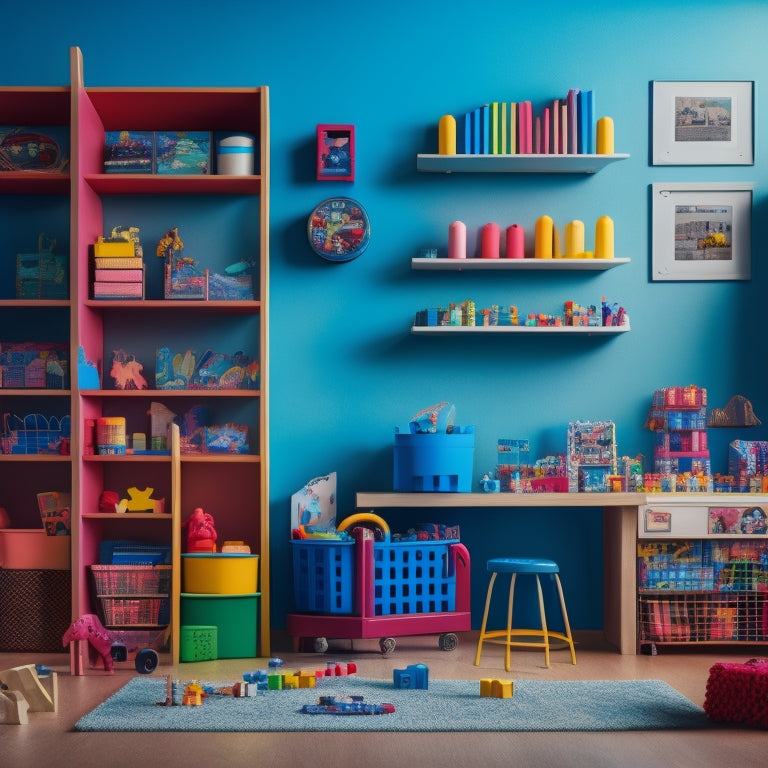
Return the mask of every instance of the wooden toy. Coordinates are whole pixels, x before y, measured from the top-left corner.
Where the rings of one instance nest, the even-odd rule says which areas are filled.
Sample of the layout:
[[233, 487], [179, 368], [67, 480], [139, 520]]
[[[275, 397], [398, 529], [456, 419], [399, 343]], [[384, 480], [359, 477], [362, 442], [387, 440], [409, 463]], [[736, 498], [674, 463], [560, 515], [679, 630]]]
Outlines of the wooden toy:
[[50, 672], [42, 676], [33, 663], [0, 671], [0, 681], [5, 688], [0, 688], [0, 723], [15, 724], [28, 724], [28, 712], [56, 712], [58, 700], [58, 684], [56, 672]]

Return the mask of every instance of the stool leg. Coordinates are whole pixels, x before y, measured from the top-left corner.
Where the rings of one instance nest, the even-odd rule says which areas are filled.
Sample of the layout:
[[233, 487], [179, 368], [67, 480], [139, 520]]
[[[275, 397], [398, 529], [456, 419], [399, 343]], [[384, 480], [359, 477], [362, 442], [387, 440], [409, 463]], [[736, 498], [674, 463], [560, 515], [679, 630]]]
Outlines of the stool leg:
[[536, 580], [539, 604], [541, 620], [541, 626], [543, 635], [545, 658], [545, 663], [546, 667], [550, 667], [550, 654], [549, 637], [546, 619], [544, 600], [539, 573], [535, 574]]
[[512, 573], [510, 581], [507, 618], [505, 653], [505, 671], [511, 671], [511, 644], [512, 628], [513, 606], [514, 595], [517, 573]]
[[557, 573], [554, 574], [554, 576], [560, 602], [566, 637], [567, 637], [571, 655], [572, 663], [574, 666], [576, 662], [575, 650], [566, 608], [561, 582]]
[[482, 646], [485, 635], [487, 622], [491, 600], [492, 593], [494, 584], [497, 574], [493, 572], [490, 579], [487, 593], [485, 605], [477, 647], [474, 665], [479, 666], [480, 662]]

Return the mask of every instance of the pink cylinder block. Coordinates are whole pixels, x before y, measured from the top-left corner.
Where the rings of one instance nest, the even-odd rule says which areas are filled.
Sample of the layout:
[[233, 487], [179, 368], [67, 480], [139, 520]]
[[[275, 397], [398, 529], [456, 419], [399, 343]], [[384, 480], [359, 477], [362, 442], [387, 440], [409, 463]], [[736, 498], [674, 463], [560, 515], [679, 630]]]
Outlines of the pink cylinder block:
[[494, 223], [488, 223], [483, 228], [481, 246], [481, 258], [500, 258], [500, 229], [498, 224]]
[[506, 229], [506, 257], [520, 259], [524, 258], [524, 228], [518, 224], [513, 224]]
[[466, 258], [466, 225], [460, 221], [455, 221], [449, 225], [448, 250], [448, 254], [449, 258], [457, 258], [462, 259]]

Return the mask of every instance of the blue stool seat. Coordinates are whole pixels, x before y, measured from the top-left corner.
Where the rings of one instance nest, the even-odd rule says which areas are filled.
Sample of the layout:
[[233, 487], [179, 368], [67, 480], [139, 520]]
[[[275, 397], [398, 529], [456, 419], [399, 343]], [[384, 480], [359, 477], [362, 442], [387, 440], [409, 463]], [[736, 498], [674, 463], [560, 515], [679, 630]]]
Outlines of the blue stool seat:
[[[479, 666], [484, 641], [505, 645], [505, 670], [511, 671], [511, 647], [539, 647], [544, 649], [546, 666], [550, 667], [550, 639], [562, 640], [570, 650], [572, 664], [576, 664], [575, 650], [559, 575], [559, 567], [556, 562], [548, 559], [534, 558], [502, 557], [488, 560], [486, 566], [491, 574], [476, 653], [475, 666]], [[541, 624], [541, 628], [512, 628], [514, 594], [518, 575], [533, 575], [536, 582]], [[511, 575], [510, 581], [506, 628], [498, 630], [487, 630], [487, 622], [495, 580], [499, 574]], [[547, 574], [556, 584], [565, 632], [554, 631], [548, 628], [540, 577]]]
[[495, 558], [488, 560], [486, 568], [489, 572], [506, 573], [533, 573], [546, 574], [559, 573], [559, 567], [557, 563], [551, 560], [534, 558], [522, 558], [513, 557], [509, 558]]

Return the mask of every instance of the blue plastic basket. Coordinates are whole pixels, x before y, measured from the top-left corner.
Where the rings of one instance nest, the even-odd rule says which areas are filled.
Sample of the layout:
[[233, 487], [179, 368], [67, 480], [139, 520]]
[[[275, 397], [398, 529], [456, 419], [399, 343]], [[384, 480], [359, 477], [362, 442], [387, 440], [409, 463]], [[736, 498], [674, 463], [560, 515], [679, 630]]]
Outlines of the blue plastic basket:
[[456, 611], [456, 575], [450, 567], [449, 546], [456, 542], [452, 540], [405, 542], [375, 542], [373, 548], [373, 565], [371, 574], [355, 574], [355, 543], [324, 539], [310, 540], [292, 540], [295, 610], [300, 613], [353, 614], [355, 587], [359, 581], [362, 588], [373, 582], [374, 601], [373, 616]]
[[354, 563], [354, 541], [318, 540], [291, 540], [293, 555], [294, 604], [296, 611], [304, 613], [351, 614], [353, 609]]

